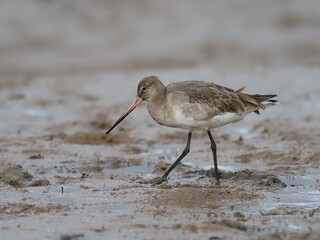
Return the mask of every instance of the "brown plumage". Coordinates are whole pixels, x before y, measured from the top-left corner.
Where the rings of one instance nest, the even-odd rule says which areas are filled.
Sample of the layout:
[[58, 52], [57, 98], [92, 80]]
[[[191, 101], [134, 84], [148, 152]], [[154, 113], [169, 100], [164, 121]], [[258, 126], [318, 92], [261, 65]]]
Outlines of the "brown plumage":
[[277, 95], [251, 95], [243, 93], [246, 88], [245, 86], [236, 91], [232, 89], [221, 86], [213, 83], [209, 83], [201, 81], [184, 81], [186, 82], [174, 83], [172, 88], [169, 90], [174, 91], [184, 91], [189, 97], [189, 102], [194, 103], [205, 104], [211, 108], [217, 108], [220, 113], [229, 112], [242, 113], [246, 113], [246, 107], [251, 106], [259, 109], [259, 108], [264, 110], [266, 107], [262, 103]]
[[213, 154], [217, 184], [219, 184], [219, 179], [216, 152], [216, 145], [211, 134], [210, 129], [218, 127], [241, 120], [248, 114], [252, 112], [259, 114], [260, 109], [264, 110], [269, 106], [276, 105], [277, 100], [270, 100], [277, 95], [262, 95], [258, 94], [252, 95], [244, 93], [245, 87], [235, 90], [212, 83], [200, 81], [188, 81], [172, 83], [165, 87], [159, 79], [155, 76], [150, 76], [141, 80], [138, 86], [137, 97], [132, 103], [129, 108], [107, 132], [107, 134], [129, 114], [138, 105], [143, 101], [148, 101], [147, 109], [149, 113], [155, 121], [162, 125], [190, 130], [189, 131], [187, 145], [182, 154], [160, 179], [153, 180], [153, 183], [159, 183], [163, 182], [171, 171], [182, 159], [189, 152], [192, 130], [206, 130], [211, 142], [211, 147]]

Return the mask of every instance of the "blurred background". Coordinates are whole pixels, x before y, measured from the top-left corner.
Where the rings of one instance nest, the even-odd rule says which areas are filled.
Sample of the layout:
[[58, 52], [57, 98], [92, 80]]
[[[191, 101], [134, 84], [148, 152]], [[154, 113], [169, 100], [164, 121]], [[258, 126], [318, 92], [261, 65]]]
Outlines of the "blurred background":
[[[0, 0], [0, 218], [1, 239], [81, 239], [105, 239], [108, 235], [115, 239], [127, 239], [129, 235], [139, 239], [185, 239], [187, 235], [199, 239], [263, 239], [268, 234], [273, 234], [270, 239], [301, 239], [286, 234], [319, 229], [320, 129], [320, 0], [129, 0]], [[151, 74], [159, 76], [164, 84], [191, 79], [212, 82], [235, 89], [247, 86], [247, 93], [278, 94], [279, 106], [262, 111], [260, 116], [251, 113], [245, 120], [213, 131], [218, 147], [219, 170], [238, 172], [233, 179], [223, 179], [222, 187], [211, 189], [212, 183], [205, 175], [201, 176], [199, 170], [212, 168], [212, 156], [207, 133], [194, 133], [191, 152], [183, 161], [182, 169], [171, 172], [168, 188], [138, 187], [135, 179], [159, 176], [180, 154], [185, 144], [187, 133], [180, 130], [157, 125], [148, 113], [144, 102], [110, 134], [105, 136], [105, 132], [127, 108], [136, 95], [137, 84], [142, 78]], [[284, 178], [291, 187], [275, 191]], [[291, 208], [291, 204], [305, 209]], [[65, 189], [62, 197], [61, 183]], [[66, 238], [61, 234], [72, 234]]]
[[0, 73], [2, 78], [19, 75], [26, 77], [42, 74], [72, 74], [116, 72], [138, 70], [195, 68], [199, 66], [231, 71], [239, 69], [253, 69], [257, 67], [302, 66], [316, 67], [320, 65], [320, 0], [253, 0], [177, 1], [151, 1], [137, 0], [133, 1], [101, 0], [0, 0]]

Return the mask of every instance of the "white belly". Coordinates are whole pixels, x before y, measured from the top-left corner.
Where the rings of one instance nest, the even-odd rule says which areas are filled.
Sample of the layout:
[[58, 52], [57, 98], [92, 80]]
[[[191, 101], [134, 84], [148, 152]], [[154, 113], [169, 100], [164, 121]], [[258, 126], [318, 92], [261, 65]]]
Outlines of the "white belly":
[[194, 117], [190, 116], [186, 116], [179, 111], [177, 111], [173, 120], [171, 125], [175, 127], [183, 128], [191, 130], [210, 129], [220, 127], [230, 123], [236, 122], [242, 120], [246, 114], [229, 113], [224, 113], [220, 115], [217, 115], [211, 118], [204, 120], [199, 119], [199, 118], [195, 119]]
[[148, 110], [153, 119], [160, 124], [171, 127], [180, 128], [191, 130], [205, 130], [220, 127], [230, 123], [236, 122], [243, 119], [246, 114], [240, 114], [228, 112], [221, 114], [215, 109], [211, 108], [206, 105], [199, 104], [185, 103], [188, 101], [186, 99], [182, 99], [182, 103], [173, 100], [180, 98], [168, 98], [168, 105], [158, 106], [153, 105], [149, 101], [148, 106]]

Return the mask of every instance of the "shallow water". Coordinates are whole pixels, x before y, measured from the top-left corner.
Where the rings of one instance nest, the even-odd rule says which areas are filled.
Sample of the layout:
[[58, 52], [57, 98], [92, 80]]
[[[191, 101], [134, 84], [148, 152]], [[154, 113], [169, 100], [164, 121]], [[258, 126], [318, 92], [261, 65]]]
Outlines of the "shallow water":
[[319, 179], [317, 180], [313, 179], [318, 176], [308, 176], [304, 177], [280, 177], [278, 178], [288, 186], [280, 191], [274, 196], [278, 199], [275, 203], [264, 203], [264, 207], [267, 211], [277, 207], [281, 205], [301, 207], [307, 209], [315, 209], [320, 207], [320, 186]]
[[[133, 2], [126, 5], [114, 1], [106, 4], [101, 1], [30, 1], [23, 9], [19, 0], [1, 1], [0, 14], [0, 133], [0, 239], [60, 239], [64, 236], [74, 239], [165, 239], [305, 239], [304, 233], [314, 239], [320, 239], [319, 182], [320, 145], [319, 124], [320, 104], [319, 0], [282, 2], [271, 0], [265, 3], [249, 0], [241, 3], [237, 1], [175, 2]], [[242, 121], [212, 131], [217, 144], [219, 168], [223, 177], [220, 186], [216, 186], [212, 168], [212, 154], [206, 133], [194, 131], [190, 152], [169, 176], [168, 181], [158, 186], [139, 184], [139, 180], [161, 176], [185, 148], [187, 131], [159, 126], [148, 114], [145, 102], [140, 106], [109, 135], [105, 137], [104, 132], [126, 109], [135, 96], [137, 84], [142, 77], [155, 74], [165, 83], [193, 79], [213, 82], [236, 89], [247, 86], [247, 93], [278, 94], [279, 106], [262, 111], [260, 115], [251, 114]]]

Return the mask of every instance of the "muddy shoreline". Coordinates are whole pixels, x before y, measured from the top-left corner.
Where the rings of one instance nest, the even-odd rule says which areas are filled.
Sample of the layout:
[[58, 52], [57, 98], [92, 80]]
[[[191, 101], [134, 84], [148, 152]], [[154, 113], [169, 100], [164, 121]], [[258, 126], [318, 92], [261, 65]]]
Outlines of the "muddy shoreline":
[[[320, 239], [320, 128], [319, 124], [320, 110], [320, 29], [319, 0], [263, 1], [195, 1], [130, 1], [125, 4], [120, 1], [45, 1], [31, 0], [21, 8], [20, 0], [0, 1], [0, 239], [53, 239], [65, 240], [98, 239], [240, 239]], [[218, 150], [218, 161], [221, 174], [221, 186], [216, 186], [209, 138], [205, 132], [194, 131], [190, 152], [170, 175], [167, 182], [157, 186], [140, 184], [141, 180], [161, 176], [180, 154], [186, 143], [187, 131], [157, 125], [148, 114], [145, 102], [138, 106], [131, 115], [106, 137], [105, 131], [126, 109], [135, 96], [138, 82], [148, 75], [157, 75], [165, 85], [172, 82], [188, 80], [201, 80], [236, 89], [246, 86], [246, 93], [277, 94], [280, 105], [248, 116], [242, 121], [212, 131]]]
[[[192, 238], [231, 239], [236, 235], [238, 239], [278, 239], [312, 237], [318, 236], [319, 218], [319, 153], [317, 147], [319, 143], [318, 112], [311, 111], [306, 115], [289, 118], [280, 111], [289, 112], [298, 106], [286, 102], [287, 95], [293, 92], [289, 89], [280, 95], [281, 105], [263, 112], [260, 116], [247, 117], [244, 121], [213, 131], [217, 143], [222, 186], [216, 186], [212, 166], [210, 144], [205, 133], [195, 132], [190, 154], [170, 175], [167, 183], [157, 186], [138, 184], [139, 180], [160, 176], [179, 154], [185, 144], [186, 132], [159, 126], [150, 119], [143, 105], [111, 135], [106, 137], [103, 132], [122, 111], [118, 106], [125, 108], [130, 96], [125, 98], [118, 105], [106, 104], [113, 95], [96, 94], [96, 99], [91, 101], [81, 92], [84, 88], [68, 88], [70, 82], [55, 82], [49, 90], [40, 79], [26, 82], [18, 82], [14, 88], [2, 86], [2, 95], [7, 105], [1, 109], [6, 112], [11, 121], [2, 121], [1, 158], [1, 231], [5, 239], [18, 238], [27, 232], [34, 236], [56, 239], [63, 237], [94, 238], [135, 236], [139, 238], [159, 238], [165, 233], [170, 238]], [[98, 81], [94, 84], [100, 88], [105, 88], [109, 81]], [[28, 95], [33, 91], [40, 93], [46, 92], [46, 96]], [[81, 85], [89, 87], [92, 83], [82, 81]], [[18, 98], [11, 96], [20, 93]], [[119, 92], [121, 87], [116, 85]]]

